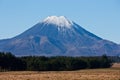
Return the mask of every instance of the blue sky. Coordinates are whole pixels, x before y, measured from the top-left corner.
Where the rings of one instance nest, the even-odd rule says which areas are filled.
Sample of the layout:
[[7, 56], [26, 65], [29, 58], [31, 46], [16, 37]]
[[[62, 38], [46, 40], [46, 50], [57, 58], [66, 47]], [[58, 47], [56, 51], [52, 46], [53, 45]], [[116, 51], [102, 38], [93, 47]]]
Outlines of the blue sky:
[[54, 15], [61, 16], [65, 16], [69, 19], [72, 20], [87, 30], [97, 35], [98, 36], [103, 38], [120, 44], [120, 0], [0, 0], [0, 39], [9, 38], [13, 37], [23, 32], [31, 27], [48, 16]]

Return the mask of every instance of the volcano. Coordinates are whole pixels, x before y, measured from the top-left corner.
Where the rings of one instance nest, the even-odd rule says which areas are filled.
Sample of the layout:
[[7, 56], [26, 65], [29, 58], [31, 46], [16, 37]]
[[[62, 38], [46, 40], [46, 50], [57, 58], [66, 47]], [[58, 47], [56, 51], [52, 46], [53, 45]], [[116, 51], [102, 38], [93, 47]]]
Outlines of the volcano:
[[21, 56], [37, 55], [38, 56], [100, 56], [104, 54], [108, 55], [109, 56], [120, 56], [120, 46], [117, 44], [113, 42], [106, 40], [103, 39], [86, 30], [74, 22], [67, 19], [66, 17], [62, 16], [56, 17], [58, 16], [49, 16], [42, 21], [38, 23], [26, 31], [19, 35], [9, 39], [1, 40], [0, 41], [0, 51], [8, 52], [12, 52], [14, 55]]

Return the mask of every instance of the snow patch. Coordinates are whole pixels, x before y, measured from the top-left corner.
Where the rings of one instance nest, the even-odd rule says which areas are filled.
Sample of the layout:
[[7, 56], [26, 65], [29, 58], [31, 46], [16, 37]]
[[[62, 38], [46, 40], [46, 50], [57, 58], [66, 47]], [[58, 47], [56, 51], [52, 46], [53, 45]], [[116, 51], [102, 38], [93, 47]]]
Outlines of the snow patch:
[[63, 27], [71, 28], [72, 22], [73, 21], [70, 21], [66, 18], [63, 16], [58, 16], [60, 17], [54, 16], [49, 16], [42, 21], [49, 24], [54, 24], [58, 26]]

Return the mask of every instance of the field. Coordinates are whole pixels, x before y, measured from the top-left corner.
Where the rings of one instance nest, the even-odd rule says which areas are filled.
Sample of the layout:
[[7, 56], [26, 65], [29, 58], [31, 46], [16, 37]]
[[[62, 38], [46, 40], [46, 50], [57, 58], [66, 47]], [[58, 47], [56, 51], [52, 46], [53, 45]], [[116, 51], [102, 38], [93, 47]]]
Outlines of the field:
[[0, 80], [120, 80], [120, 69], [118, 68], [116, 69], [90, 69], [86, 70], [70, 71], [48, 71], [42, 72], [40, 71], [41, 72], [27, 71], [23, 71], [7, 72], [0, 72]]
[[119, 68], [120, 70], [120, 63], [114, 63], [112, 66], [112, 68]]

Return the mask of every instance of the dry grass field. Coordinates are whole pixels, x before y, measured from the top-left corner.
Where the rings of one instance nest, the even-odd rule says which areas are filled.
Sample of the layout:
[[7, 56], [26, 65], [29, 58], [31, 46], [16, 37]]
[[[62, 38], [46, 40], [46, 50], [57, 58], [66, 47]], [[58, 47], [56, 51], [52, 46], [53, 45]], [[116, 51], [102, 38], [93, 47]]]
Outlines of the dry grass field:
[[120, 63], [114, 63], [112, 66], [112, 68], [120, 68]]
[[24, 71], [8, 72], [0, 72], [0, 80], [120, 80], [120, 70], [119, 68], [117, 69], [90, 69], [86, 70], [70, 71], [52, 71], [40, 72], [28, 71]]

